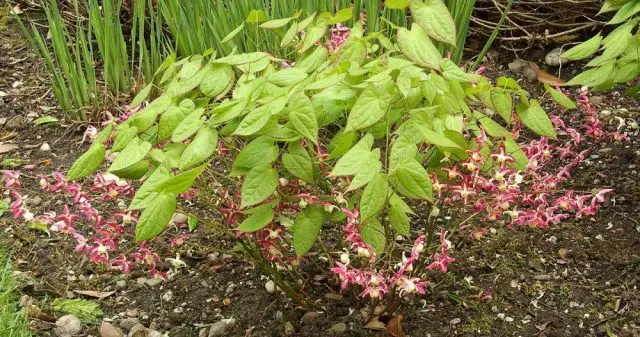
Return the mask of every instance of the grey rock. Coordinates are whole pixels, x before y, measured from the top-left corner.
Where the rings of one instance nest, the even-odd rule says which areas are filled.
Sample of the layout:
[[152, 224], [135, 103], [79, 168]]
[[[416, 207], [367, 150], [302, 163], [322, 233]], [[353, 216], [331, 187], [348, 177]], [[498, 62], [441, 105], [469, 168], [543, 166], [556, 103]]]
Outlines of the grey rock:
[[140, 325], [140, 320], [137, 318], [126, 318], [121, 321], [120, 321], [119, 325], [123, 330], [128, 331], [132, 330], [134, 326], [139, 325]]
[[147, 329], [141, 324], [135, 324], [130, 330], [128, 334], [128, 337], [134, 337], [136, 333], [140, 331], [145, 331], [145, 333]]
[[304, 325], [310, 325], [314, 324], [314, 323], [321, 314], [321, 313], [313, 311], [309, 311], [303, 315], [301, 319], [301, 323]]
[[291, 322], [286, 322], [284, 325], [284, 332], [286, 336], [292, 336], [295, 332], [295, 328]]
[[21, 129], [26, 126], [27, 122], [25, 118], [19, 115], [17, 115], [8, 119], [5, 126], [9, 129]]
[[158, 278], [151, 278], [146, 280], [146, 284], [153, 287], [159, 285], [163, 283], [163, 280], [162, 280]]
[[561, 57], [562, 52], [562, 48], [556, 48], [549, 52], [545, 57], [545, 64], [546, 64], [553, 67], [557, 67], [567, 63], [569, 61], [565, 58]]
[[211, 325], [208, 336], [211, 337], [217, 337], [224, 336], [232, 329], [236, 322], [237, 321], [233, 318], [228, 318], [230, 319], [224, 319]]
[[199, 330], [198, 337], [208, 337], [208, 332], [210, 331], [206, 328], [203, 328]]
[[124, 337], [124, 334], [117, 328], [110, 323], [108, 322], [103, 321], [100, 326], [99, 331], [100, 337]]
[[8, 118], [4, 117], [3, 117], [1, 118], [0, 119], [0, 126], [2, 126], [7, 123]]
[[35, 196], [34, 198], [30, 199], [29, 204], [33, 206], [37, 206], [41, 204], [42, 202], [42, 198], [39, 196]]
[[330, 330], [329, 331], [334, 334], [341, 334], [347, 331], [347, 327], [346, 323], [340, 322], [342, 323], [337, 323], [331, 326]]
[[123, 289], [127, 286], [127, 282], [124, 280], [120, 280], [116, 282], [116, 288], [119, 289]]
[[74, 336], [80, 334], [82, 331], [82, 325], [80, 320], [76, 316], [70, 315], [66, 315], [59, 318], [55, 323], [56, 326], [55, 331], [56, 335], [61, 336]]

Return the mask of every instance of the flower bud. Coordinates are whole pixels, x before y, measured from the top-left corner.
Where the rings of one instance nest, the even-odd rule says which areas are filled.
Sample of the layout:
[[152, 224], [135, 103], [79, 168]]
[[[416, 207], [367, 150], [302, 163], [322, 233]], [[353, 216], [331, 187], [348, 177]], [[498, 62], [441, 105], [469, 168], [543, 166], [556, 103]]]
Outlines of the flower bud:
[[340, 255], [340, 259], [341, 263], [345, 264], [346, 265], [350, 263], [349, 253], [344, 253]]

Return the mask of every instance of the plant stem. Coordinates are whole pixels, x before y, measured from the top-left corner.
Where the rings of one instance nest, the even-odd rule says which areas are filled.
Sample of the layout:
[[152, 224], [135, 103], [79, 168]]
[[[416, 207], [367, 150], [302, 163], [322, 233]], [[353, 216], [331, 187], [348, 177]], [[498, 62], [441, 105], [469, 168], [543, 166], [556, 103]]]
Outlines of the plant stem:
[[501, 17], [489, 39], [485, 44], [482, 50], [469, 70], [476, 70], [478, 66], [491, 47], [499, 32], [513, 4], [514, 0], [509, 0]]

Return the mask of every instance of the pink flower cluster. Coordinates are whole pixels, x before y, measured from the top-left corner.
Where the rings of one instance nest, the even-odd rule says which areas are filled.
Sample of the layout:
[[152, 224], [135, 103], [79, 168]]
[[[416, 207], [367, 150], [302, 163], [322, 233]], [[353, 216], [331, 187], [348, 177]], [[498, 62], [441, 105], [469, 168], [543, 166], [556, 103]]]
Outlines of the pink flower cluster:
[[348, 38], [350, 34], [350, 28], [339, 23], [336, 26], [330, 29], [330, 37], [327, 42], [327, 47], [331, 53], [332, 52], [338, 49]]
[[585, 115], [584, 120], [584, 124], [583, 126], [587, 133], [589, 135], [597, 139], [607, 137], [611, 137], [617, 141], [630, 140], [627, 136], [619, 132], [608, 132], [604, 130], [602, 123], [599, 118], [598, 113], [595, 106], [591, 103], [587, 91], [582, 91], [579, 95], [579, 97], [577, 101], [583, 110]]
[[[13, 200], [10, 209], [15, 219], [22, 219], [27, 222], [34, 221], [48, 225], [51, 231], [65, 234], [73, 238], [75, 242], [75, 251], [85, 254], [92, 262], [106, 265], [111, 268], [117, 269], [127, 273], [131, 272], [136, 264], [147, 266], [149, 273], [153, 276], [167, 279], [167, 273], [158, 271], [157, 264], [160, 260], [159, 256], [141, 244], [133, 252], [128, 255], [116, 253], [120, 245], [128, 241], [126, 228], [137, 221], [137, 213], [118, 210], [100, 211], [94, 207], [94, 201], [118, 203], [120, 197], [131, 198], [135, 193], [134, 188], [128, 183], [111, 174], [97, 174], [93, 182], [88, 189], [92, 194], [85, 192], [80, 184], [68, 182], [64, 174], [55, 171], [51, 177], [40, 175], [38, 180], [44, 192], [61, 193], [71, 198], [71, 204], [66, 204], [60, 214], [53, 212], [46, 212], [36, 217], [25, 207], [24, 198], [20, 193], [20, 173], [16, 171], [3, 171], [4, 185]], [[82, 230], [87, 232], [89, 236], [81, 232], [81, 224], [89, 224], [92, 228]], [[106, 212], [110, 213], [109, 217], [102, 216]], [[109, 208], [107, 204], [102, 204], [104, 208]]]

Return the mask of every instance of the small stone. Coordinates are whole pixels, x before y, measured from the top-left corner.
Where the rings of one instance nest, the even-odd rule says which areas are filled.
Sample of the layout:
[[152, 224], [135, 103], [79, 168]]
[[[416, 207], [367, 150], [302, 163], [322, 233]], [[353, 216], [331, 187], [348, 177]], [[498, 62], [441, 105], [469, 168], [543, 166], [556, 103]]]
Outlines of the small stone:
[[140, 320], [137, 318], [126, 318], [119, 322], [119, 327], [126, 331], [128, 331], [132, 330], [133, 327], [139, 324], [140, 324]]
[[341, 334], [345, 332], [346, 332], [347, 327], [345, 323], [341, 322], [342, 323], [339, 323], [332, 325], [329, 331], [330, 332], [334, 334]]
[[220, 321], [215, 323], [210, 327], [208, 336], [210, 337], [214, 337], [225, 336], [227, 332], [231, 331], [231, 330], [236, 323], [236, 321], [233, 317], [228, 319], [224, 319]]
[[291, 322], [286, 322], [284, 325], [284, 332], [286, 336], [292, 336], [295, 332], [295, 328]]
[[29, 204], [33, 206], [37, 206], [41, 204], [42, 202], [42, 198], [39, 196], [33, 197], [35, 198], [30, 199]]
[[56, 326], [55, 331], [58, 336], [74, 336], [80, 334], [82, 331], [82, 325], [80, 320], [76, 316], [70, 315], [66, 315], [59, 318], [55, 323]]
[[147, 334], [147, 329], [141, 324], [135, 324], [130, 330], [128, 336], [129, 337], [146, 336]]
[[534, 278], [535, 280], [544, 281], [549, 281], [553, 279], [554, 278], [550, 275], [546, 274], [541, 274], [543, 275], [535, 275]]
[[506, 315], [503, 313], [499, 313], [497, 316], [499, 319], [504, 320]]
[[265, 287], [268, 293], [273, 293], [275, 290], [275, 285], [273, 281], [271, 280], [270, 280], [265, 283]]
[[126, 316], [129, 317], [137, 317], [139, 314], [137, 309], [128, 309], [126, 312]]
[[110, 323], [109, 322], [105, 322], [103, 321], [100, 326], [99, 331], [100, 337], [124, 337], [124, 334], [118, 329]]
[[163, 300], [167, 302], [168, 302], [172, 301], [173, 297], [173, 292], [171, 291], [167, 291], [162, 297]]
[[43, 143], [40, 148], [40, 151], [47, 152], [51, 151], [51, 149], [48, 143]]
[[20, 307], [24, 308], [29, 307], [34, 303], [34, 299], [28, 295], [23, 295], [20, 299]]
[[176, 213], [173, 217], [171, 221], [173, 224], [177, 225], [181, 225], [186, 224], [188, 220], [188, 216], [184, 214], [180, 213]]
[[223, 304], [223, 305], [227, 306], [231, 304], [231, 299], [229, 298], [224, 298], [222, 302]]
[[301, 319], [301, 323], [304, 325], [310, 325], [314, 323], [321, 314], [318, 312], [313, 311], [309, 311], [304, 314]]
[[514, 320], [514, 318], [510, 317], [505, 317], [504, 320], [506, 322], [513, 322]]
[[562, 48], [556, 48], [551, 51], [546, 55], [545, 60], [545, 64], [546, 64], [553, 67], [558, 67], [568, 62], [569, 61], [565, 58], [561, 57], [562, 52]]
[[19, 115], [17, 115], [8, 119], [5, 126], [9, 129], [22, 129], [25, 125], [26, 127], [26, 122], [25, 118]]
[[152, 278], [150, 279], [145, 280], [145, 281], [146, 284], [153, 287], [159, 285], [163, 283], [163, 280], [158, 278]]
[[210, 331], [206, 328], [201, 328], [203, 329], [200, 329], [198, 333], [198, 337], [208, 337], [208, 332]]
[[125, 280], [120, 280], [116, 282], [116, 288], [119, 289], [123, 289], [125, 288], [127, 284]]
[[7, 123], [8, 118], [4, 117], [1, 117], [0, 120], [0, 126], [2, 126]]
[[455, 325], [459, 324], [461, 321], [461, 319], [459, 318], [455, 318], [451, 320], [450, 323], [450, 324]]

